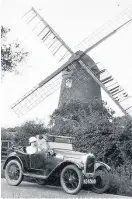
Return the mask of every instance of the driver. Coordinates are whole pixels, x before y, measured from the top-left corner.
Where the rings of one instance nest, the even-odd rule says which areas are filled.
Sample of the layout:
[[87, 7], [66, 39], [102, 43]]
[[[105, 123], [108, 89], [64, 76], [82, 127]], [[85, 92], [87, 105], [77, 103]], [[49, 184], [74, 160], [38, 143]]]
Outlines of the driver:
[[38, 150], [37, 144], [37, 140], [36, 137], [30, 137], [29, 140], [30, 146], [26, 147], [26, 150], [27, 154], [33, 154], [37, 152]]

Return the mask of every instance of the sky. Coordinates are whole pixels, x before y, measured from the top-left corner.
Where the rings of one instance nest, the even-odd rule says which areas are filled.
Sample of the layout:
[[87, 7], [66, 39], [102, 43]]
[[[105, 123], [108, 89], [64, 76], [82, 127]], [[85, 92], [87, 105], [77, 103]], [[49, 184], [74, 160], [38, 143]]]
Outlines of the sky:
[[[93, 31], [99, 28], [103, 24], [115, 16], [132, 3], [132, 0], [79, 0], [3, 0], [1, 3], [1, 24], [12, 29], [8, 37], [12, 40], [18, 39], [21, 45], [29, 54], [28, 60], [24, 65], [19, 67], [20, 75], [7, 74], [2, 81], [1, 86], [1, 127], [12, 127], [21, 124], [27, 120], [31, 120], [37, 118], [41, 119], [46, 125], [48, 121], [48, 116], [52, 114], [58, 103], [59, 91], [55, 93], [25, 115], [20, 118], [17, 117], [11, 108], [11, 105], [37, 84], [49, 75], [60, 66], [56, 59], [53, 57], [43, 44], [25, 23], [22, 19], [22, 17], [32, 6], [40, 11], [42, 16], [70, 47], [74, 50], [77, 45]], [[123, 29], [93, 50], [88, 54], [93, 58], [95, 62], [99, 62], [105, 66], [108, 70], [130, 95], [132, 96], [132, 61], [131, 57], [132, 47], [132, 23]], [[102, 92], [103, 99], [120, 115], [121, 113], [111, 100], [109, 99], [107, 95]]]

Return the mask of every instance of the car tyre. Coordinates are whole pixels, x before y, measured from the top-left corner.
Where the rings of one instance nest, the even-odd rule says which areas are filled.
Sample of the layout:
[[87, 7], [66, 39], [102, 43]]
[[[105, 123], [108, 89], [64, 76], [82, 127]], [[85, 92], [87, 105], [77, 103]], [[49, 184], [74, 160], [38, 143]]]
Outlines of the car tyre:
[[63, 190], [69, 194], [77, 194], [80, 190], [82, 188], [83, 182], [83, 175], [80, 169], [75, 165], [69, 165], [67, 166], [62, 170], [60, 178], [60, 182], [63, 189]]
[[[108, 170], [104, 167], [102, 167], [98, 168], [95, 172], [95, 174], [96, 184], [91, 186], [90, 190], [91, 188], [91, 192], [92, 191], [96, 193], [101, 194], [105, 192], [109, 189], [110, 183], [110, 174]], [[105, 181], [103, 185], [103, 178], [101, 174], [101, 172], [104, 172], [105, 180]]]
[[8, 162], [5, 169], [5, 177], [7, 181], [8, 184], [13, 186], [17, 186], [18, 185], [22, 182], [23, 178], [22, 166], [21, 165], [19, 161], [17, 160], [12, 160]]

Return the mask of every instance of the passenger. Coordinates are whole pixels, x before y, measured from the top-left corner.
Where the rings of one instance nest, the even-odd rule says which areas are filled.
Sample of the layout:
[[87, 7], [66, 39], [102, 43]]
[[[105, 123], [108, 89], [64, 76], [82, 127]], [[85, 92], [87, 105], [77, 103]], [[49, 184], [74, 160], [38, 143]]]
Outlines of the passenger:
[[47, 141], [47, 136], [45, 135], [41, 136], [43, 135], [39, 135], [38, 146], [38, 151], [47, 151], [51, 148], [50, 147]]
[[48, 141], [48, 137], [45, 135], [39, 135], [38, 146], [38, 151], [42, 151], [46, 152], [47, 156], [47, 157], [51, 155], [51, 156], [55, 155], [54, 150], [50, 148]]
[[37, 140], [36, 137], [30, 137], [29, 140], [30, 146], [26, 147], [26, 150], [27, 154], [33, 154], [37, 152], [38, 150], [37, 144]]

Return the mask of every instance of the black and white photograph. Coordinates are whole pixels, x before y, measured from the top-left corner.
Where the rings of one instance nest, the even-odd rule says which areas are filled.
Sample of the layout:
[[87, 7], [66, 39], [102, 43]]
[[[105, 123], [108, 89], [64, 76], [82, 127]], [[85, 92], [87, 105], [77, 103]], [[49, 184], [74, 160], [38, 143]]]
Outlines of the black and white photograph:
[[118, 198], [127, 199], [132, 198], [132, 53], [132, 0], [1, 0], [1, 75], [1, 193], [1, 198], [29, 198], [87, 198], [91, 199], [104, 198]]

